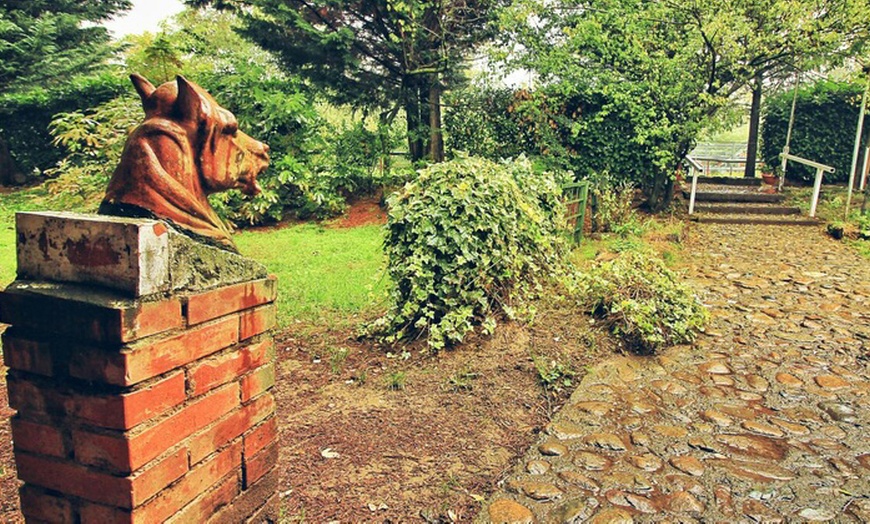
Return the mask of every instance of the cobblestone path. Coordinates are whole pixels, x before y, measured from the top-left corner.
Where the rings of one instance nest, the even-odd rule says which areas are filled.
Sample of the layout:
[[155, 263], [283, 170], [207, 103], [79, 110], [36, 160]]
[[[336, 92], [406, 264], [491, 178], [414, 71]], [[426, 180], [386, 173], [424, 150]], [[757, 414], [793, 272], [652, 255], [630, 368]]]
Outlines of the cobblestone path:
[[694, 346], [674, 347], [654, 357], [615, 357], [591, 370], [566, 405], [478, 517], [478, 522], [582, 522], [605, 523], [658, 522], [870, 522], [870, 287], [870, 263], [814, 228], [702, 224], [693, 227], [684, 257], [691, 267], [687, 277], [713, 315], [710, 325]]

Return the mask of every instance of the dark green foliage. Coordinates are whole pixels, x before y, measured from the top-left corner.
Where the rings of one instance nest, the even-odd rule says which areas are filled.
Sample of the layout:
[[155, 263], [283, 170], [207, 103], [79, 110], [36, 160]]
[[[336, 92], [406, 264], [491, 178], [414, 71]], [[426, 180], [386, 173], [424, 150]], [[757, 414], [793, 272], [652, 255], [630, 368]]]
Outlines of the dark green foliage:
[[3, 94], [0, 98], [0, 135], [7, 143], [20, 171], [24, 173], [41, 172], [54, 166], [64, 155], [64, 150], [52, 146], [52, 136], [49, 130], [49, 124], [57, 113], [77, 111], [95, 107], [127, 91], [130, 85], [128, 79], [117, 73], [104, 73], [98, 75], [82, 77], [74, 77], [62, 84], [50, 88], [36, 86], [26, 92]]
[[35, 86], [43, 88], [66, 83], [71, 77], [81, 75], [101, 66], [114, 50], [108, 45], [109, 33], [99, 23], [131, 7], [131, 0], [49, 1], [23, 1], [1, 0], [0, 5], [0, 90], [4, 93], [30, 89]]
[[604, 319], [614, 332], [621, 336], [631, 349], [644, 353], [650, 353], [669, 345], [691, 342], [709, 319], [706, 310], [687, 285], [659, 259], [652, 254], [636, 251], [626, 251], [614, 260], [603, 263], [586, 273], [577, 274], [574, 293], [592, 313]]
[[371, 333], [382, 336], [388, 343], [426, 335], [430, 349], [437, 350], [460, 342], [478, 325], [489, 334], [495, 329], [497, 316], [502, 313], [513, 316], [527, 311], [525, 299], [562, 268], [564, 243], [560, 235], [564, 210], [560, 200], [560, 186], [551, 174], [535, 172], [525, 158], [508, 164], [498, 164], [478, 158], [460, 158], [421, 170], [417, 179], [391, 198], [385, 245], [392, 284], [390, 312], [368, 327]]
[[537, 142], [528, 125], [524, 125], [517, 111], [521, 93], [509, 88], [500, 88], [482, 85], [472, 85], [451, 92], [445, 95], [445, 103], [444, 124], [447, 150], [452, 154], [460, 152], [493, 160], [505, 158], [516, 158], [522, 154], [533, 155], [539, 153]]
[[[824, 175], [824, 183], [844, 183], [848, 181], [856, 130], [864, 87], [863, 83], [851, 83], [824, 80], [799, 88], [795, 115], [795, 120], [790, 147], [791, 154], [832, 166], [836, 169], [835, 173]], [[781, 165], [780, 154], [785, 142], [794, 90], [789, 90], [769, 97], [764, 107], [761, 154], [765, 165], [778, 170]], [[815, 169], [789, 161], [786, 180], [812, 183], [815, 178]], [[870, 135], [870, 127], [866, 123], [862, 140], [862, 151]]]

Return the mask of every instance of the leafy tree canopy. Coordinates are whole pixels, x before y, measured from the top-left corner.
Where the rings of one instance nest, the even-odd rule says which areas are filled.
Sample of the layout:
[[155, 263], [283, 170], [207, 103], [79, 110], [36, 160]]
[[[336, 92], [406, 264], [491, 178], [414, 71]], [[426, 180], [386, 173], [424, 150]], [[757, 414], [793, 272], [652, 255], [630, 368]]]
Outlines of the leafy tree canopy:
[[277, 55], [288, 70], [299, 73], [328, 92], [334, 101], [363, 107], [380, 109], [387, 120], [404, 108], [408, 119], [409, 144], [413, 158], [421, 158], [427, 148], [436, 160], [444, 154], [440, 136], [440, 92], [453, 83], [464, 56], [477, 44], [490, 36], [490, 19], [494, 9], [502, 0], [213, 0], [188, 0], [193, 5], [207, 4], [237, 9], [245, 24], [243, 34]]

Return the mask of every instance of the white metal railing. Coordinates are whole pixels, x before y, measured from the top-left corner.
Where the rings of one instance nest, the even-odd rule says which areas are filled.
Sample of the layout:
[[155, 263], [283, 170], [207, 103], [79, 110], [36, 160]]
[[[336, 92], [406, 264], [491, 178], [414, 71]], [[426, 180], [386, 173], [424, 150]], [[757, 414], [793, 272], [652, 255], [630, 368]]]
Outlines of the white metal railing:
[[820, 191], [822, 179], [825, 172], [831, 173], [835, 173], [835, 168], [830, 166], [809, 160], [784, 152], [780, 155], [783, 160], [783, 167], [785, 167], [785, 163], [789, 160], [811, 167], [816, 168], [816, 174], [809, 216], [815, 217]]
[[692, 174], [692, 182], [689, 206], [689, 213], [690, 215], [694, 213], [694, 209], [696, 194], [698, 173], [705, 171], [704, 170], [703, 166], [695, 159], [691, 156], [687, 155], [685, 160], [689, 163]]

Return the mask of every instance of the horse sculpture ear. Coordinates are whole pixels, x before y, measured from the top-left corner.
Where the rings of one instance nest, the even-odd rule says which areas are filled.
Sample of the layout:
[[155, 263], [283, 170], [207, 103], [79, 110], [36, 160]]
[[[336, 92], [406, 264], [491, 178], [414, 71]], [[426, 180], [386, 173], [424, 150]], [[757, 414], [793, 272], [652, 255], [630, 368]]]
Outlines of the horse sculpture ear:
[[175, 103], [175, 112], [186, 121], [198, 122], [203, 111], [203, 99], [197, 91], [195, 87], [182, 76], [178, 75], [176, 79], [178, 90], [177, 99]]
[[139, 74], [134, 73], [130, 75], [130, 79], [133, 84], [143, 103], [153, 94], [156, 89], [152, 83]]

